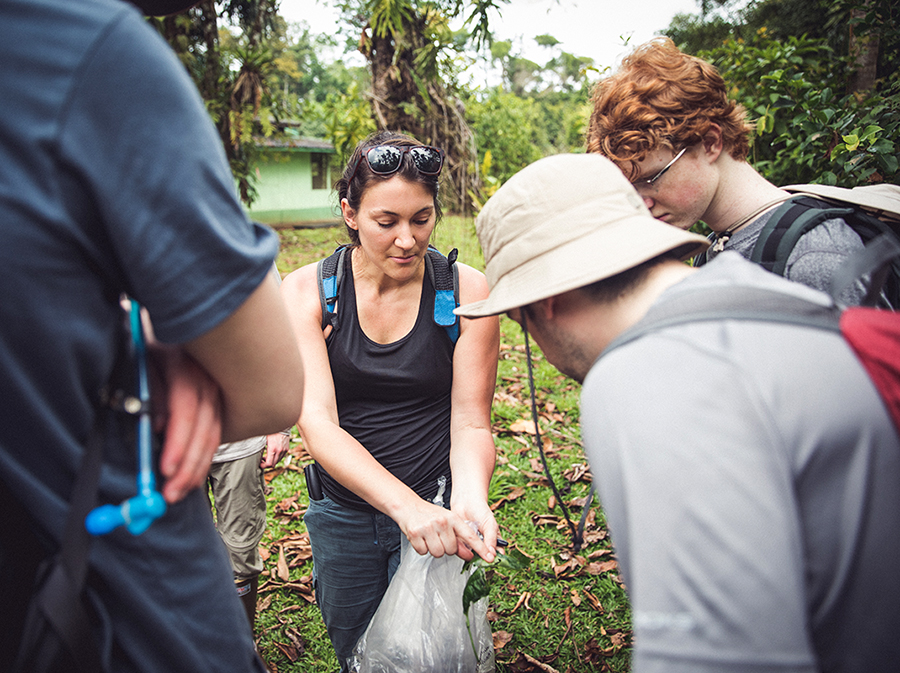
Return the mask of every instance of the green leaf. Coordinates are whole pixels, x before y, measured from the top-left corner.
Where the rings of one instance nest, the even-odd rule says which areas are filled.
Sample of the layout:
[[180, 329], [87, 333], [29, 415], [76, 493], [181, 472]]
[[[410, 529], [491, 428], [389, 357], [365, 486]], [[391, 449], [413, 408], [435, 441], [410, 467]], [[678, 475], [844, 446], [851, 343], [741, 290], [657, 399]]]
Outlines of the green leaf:
[[883, 130], [881, 126], [875, 125], [870, 125], [865, 128], [862, 134], [861, 139], [866, 141], [872, 144], [874, 136], [876, 136], [879, 131]]
[[483, 567], [477, 567], [467, 581], [464, 589], [462, 598], [463, 606], [463, 611], [467, 616], [470, 606], [489, 595], [489, 587]]
[[517, 549], [510, 549], [504, 554], [498, 554], [496, 558], [496, 562], [499, 566], [513, 570], [520, 570], [526, 568], [530, 563], [530, 559]]
[[858, 136], [855, 134], [841, 136], [843, 140], [846, 145], [847, 150], [852, 151], [857, 149], [860, 141]]
[[895, 173], [900, 167], [900, 163], [895, 155], [883, 154], [878, 156], [878, 158], [886, 173]]

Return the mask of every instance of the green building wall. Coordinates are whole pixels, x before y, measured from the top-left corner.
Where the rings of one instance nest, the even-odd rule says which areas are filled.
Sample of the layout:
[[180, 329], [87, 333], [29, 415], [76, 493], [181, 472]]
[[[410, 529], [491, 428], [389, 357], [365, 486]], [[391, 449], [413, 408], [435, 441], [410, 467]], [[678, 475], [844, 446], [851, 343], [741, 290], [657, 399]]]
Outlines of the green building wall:
[[[340, 223], [340, 218], [335, 196], [331, 187], [337, 176], [337, 168], [332, 165], [334, 161], [334, 151], [311, 150], [304, 148], [268, 148], [261, 148], [262, 156], [257, 166], [253, 180], [258, 196], [248, 211], [251, 218], [274, 227], [309, 226], [319, 226]], [[314, 171], [316, 167], [325, 171]]]

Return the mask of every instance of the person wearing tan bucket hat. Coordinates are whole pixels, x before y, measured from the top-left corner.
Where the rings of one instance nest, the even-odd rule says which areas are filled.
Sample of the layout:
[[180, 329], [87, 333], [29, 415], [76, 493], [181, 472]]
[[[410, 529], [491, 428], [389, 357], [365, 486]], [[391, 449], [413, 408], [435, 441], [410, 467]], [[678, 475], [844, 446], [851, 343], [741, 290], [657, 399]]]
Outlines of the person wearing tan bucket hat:
[[679, 313], [717, 294], [736, 299], [758, 293], [828, 308], [831, 297], [769, 273], [730, 251], [697, 270], [678, 260], [706, 248], [705, 239], [655, 220], [617, 167], [600, 155], [561, 155], [544, 158], [517, 173], [493, 195], [475, 221], [491, 293], [485, 300], [459, 307], [457, 313], [471, 318], [505, 312], [533, 336], [549, 362], [582, 383], [581, 421], [584, 444], [632, 605], [635, 638], [634, 673], [662, 671], [890, 671], [900, 659], [900, 646], [890, 634], [900, 622], [900, 586], [893, 563], [900, 551], [900, 444], [891, 420], [862, 366], [839, 333], [794, 324], [732, 319], [722, 310], [701, 320], [679, 320]]

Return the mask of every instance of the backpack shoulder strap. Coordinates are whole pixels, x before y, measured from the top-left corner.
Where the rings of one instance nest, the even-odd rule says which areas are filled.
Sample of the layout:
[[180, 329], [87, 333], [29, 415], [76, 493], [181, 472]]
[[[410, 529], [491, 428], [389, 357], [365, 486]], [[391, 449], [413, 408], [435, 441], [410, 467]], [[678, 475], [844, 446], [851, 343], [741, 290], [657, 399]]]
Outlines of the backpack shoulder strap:
[[840, 332], [840, 308], [835, 305], [823, 306], [795, 296], [761, 288], [727, 287], [702, 289], [679, 295], [651, 308], [645, 317], [613, 341], [602, 353], [601, 358], [618, 347], [637, 339], [645, 334], [672, 326], [701, 321], [740, 320], [773, 322], [798, 325]]
[[720, 288], [706, 288], [680, 294], [652, 307], [640, 321], [624, 332], [603, 351], [602, 355], [651, 331], [690, 322], [722, 320], [746, 320], [767, 321], [801, 325], [839, 331], [843, 308], [836, 299], [847, 285], [865, 274], [872, 274], [871, 292], [877, 294], [891, 262], [900, 257], [900, 244], [883, 235], [871, 241], [866, 247], [849, 256], [835, 274], [831, 290], [831, 304], [826, 306], [795, 296], [764, 288], [735, 286]]
[[344, 270], [344, 256], [347, 246], [339, 246], [330, 256], [317, 262], [317, 281], [322, 317], [322, 330], [331, 325], [335, 331], [338, 327], [337, 306], [340, 285]]
[[876, 183], [847, 188], [818, 184], [799, 184], [783, 186], [781, 189], [788, 192], [798, 194], [802, 193], [818, 197], [826, 201], [840, 205], [852, 204], [862, 209], [868, 214], [886, 222], [892, 222], [895, 226], [900, 223], [900, 185], [884, 183]]
[[435, 247], [429, 246], [428, 252], [425, 257], [426, 269], [435, 290], [434, 319], [435, 323], [443, 326], [454, 345], [459, 337], [459, 317], [452, 312], [459, 306], [459, 284], [458, 269], [455, 263], [459, 252], [454, 248], [446, 258]]
[[806, 233], [819, 224], [829, 219], [842, 218], [846, 219], [852, 217], [857, 210], [852, 206], [837, 206], [807, 195], [799, 195], [791, 198], [777, 208], [761, 231], [750, 257], [751, 261], [778, 275], [783, 276], [788, 259], [798, 240]]

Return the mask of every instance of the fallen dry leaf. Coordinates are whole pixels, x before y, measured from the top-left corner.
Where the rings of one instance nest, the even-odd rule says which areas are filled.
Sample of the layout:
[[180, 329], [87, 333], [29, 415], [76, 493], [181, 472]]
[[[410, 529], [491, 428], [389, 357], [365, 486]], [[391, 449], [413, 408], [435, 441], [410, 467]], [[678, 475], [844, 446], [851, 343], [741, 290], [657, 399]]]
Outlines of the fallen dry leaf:
[[508, 428], [510, 432], [525, 433], [533, 435], [536, 434], [535, 425], [532, 419], [521, 418], [513, 422]]
[[510, 642], [513, 636], [509, 632], [505, 631], [497, 631], [492, 634], [494, 650], [496, 651], [501, 650], [504, 646]]
[[520, 606], [524, 604], [526, 609], [526, 610], [530, 610], [528, 605], [528, 601], [532, 595], [530, 592], [522, 592], [519, 597], [516, 604], [510, 614], [515, 613]]
[[525, 494], [525, 487], [516, 487], [510, 491], [507, 495], [501, 498], [491, 505], [491, 510], [495, 511], [505, 503], [513, 501]]
[[563, 471], [563, 475], [566, 480], [573, 483], [582, 480], [588, 482], [592, 481], [588, 465], [585, 463], [578, 463]]
[[299, 657], [299, 653], [297, 650], [297, 648], [292, 645], [276, 642], [272, 643], [281, 651], [288, 660], [292, 663], [296, 662]]
[[287, 563], [283, 546], [279, 544], [279, 552], [276, 567], [277, 577], [286, 583], [289, 579], [290, 574], [289, 572], [289, 568]]
[[597, 597], [589, 591], [585, 591], [584, 594], [588, 601], [598, 612], [603, 613], [605, 612], [604, 608]]
[[608, 560], [610, 561], [593, 562], [587, 565], [586, 570], [590, 575], [597, 575], [616, 570], [618, 567], [616, 560]]
[[576, 607], [580, 606], [582, 600], [578, 589], [571, 589], [571, 598], [572, 602]]
[[543, 673], [559, 673], [559, 671], [551, 666], [527, 654], [523, 654], [526, 660], [531, 664], [537, 667], [537, 670]]
[[588, 555], [588, 559], [592, 559], [591, 560], [605, 556], [611, 555], [614, 551], [611, 549], [599, 549], [601, 550], [596, 550]]

